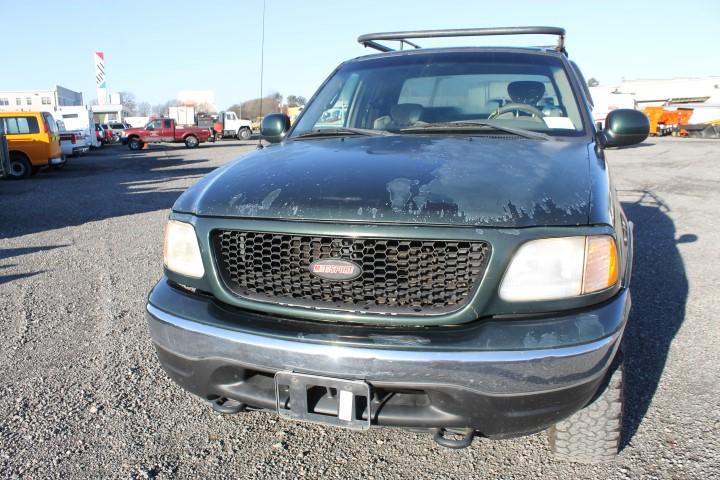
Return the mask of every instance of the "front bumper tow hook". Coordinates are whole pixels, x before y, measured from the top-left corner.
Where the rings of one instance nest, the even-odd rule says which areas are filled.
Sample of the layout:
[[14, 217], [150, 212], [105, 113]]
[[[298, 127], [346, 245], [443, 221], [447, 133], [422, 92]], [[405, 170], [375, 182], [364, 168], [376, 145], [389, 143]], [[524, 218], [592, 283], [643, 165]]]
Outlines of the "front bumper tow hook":
[[449, 431], [444, 428], [435, 428], [433, 435], [433, 440], [438, 444], [444, 447], [454, 449], [460, 449], [468, 447], [471, 445], [474, 438], [475, 432], [473, 428], [459, 429], [453, 429]]
[[222, 414], [236, 414], [241, 412], [246, 409], [247, 405], [241, 402], [223, 397], [221, 397], [211, 402], [212, 409], [216, 412]]

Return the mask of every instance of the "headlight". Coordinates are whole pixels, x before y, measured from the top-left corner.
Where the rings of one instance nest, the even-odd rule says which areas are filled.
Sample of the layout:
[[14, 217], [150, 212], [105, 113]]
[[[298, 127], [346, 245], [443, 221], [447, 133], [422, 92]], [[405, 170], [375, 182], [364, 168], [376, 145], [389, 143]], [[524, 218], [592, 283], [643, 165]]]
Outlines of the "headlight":
[[164, 263], [167, 269], [185, 276], [196, 278], [201, 278], [204, 274], [204, 269], [196, 234], [193, 225], [173, 220], [170, 220], [167, 225], [164, 244]]
[[521, 246], [508, 267], [500, 287], [499, 295], [506, 302], [548, 300], [574, 297], [603, 290], [615, 284], [618, 279], [618, 262], [616, 246], [612, 237], [604, 235], [597, 236], [553, 238], [530, 241]]

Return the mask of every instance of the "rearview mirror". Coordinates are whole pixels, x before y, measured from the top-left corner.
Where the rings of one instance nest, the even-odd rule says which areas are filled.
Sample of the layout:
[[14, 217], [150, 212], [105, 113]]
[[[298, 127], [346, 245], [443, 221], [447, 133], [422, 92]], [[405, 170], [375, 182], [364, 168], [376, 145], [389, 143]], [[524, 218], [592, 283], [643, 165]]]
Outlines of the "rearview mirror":
[[265, 116], [262, 120], [261, 127], [261, 134], [262, 138], [271, 143], [277, 143], [282, 141], [289, 130], [291, 125], [289, 117], [282, 113], [274, 113]]
[[620, 147], [634, 145], [640, 143], [646, 139], [649, 133], [649, 121], [646, 115], [638, 110], [628, 109], [618, 109], [610, 112], [606, 117], [605, 128], [601, 131], [599, 136], [600, 143], [603, 148], [610, 147]]

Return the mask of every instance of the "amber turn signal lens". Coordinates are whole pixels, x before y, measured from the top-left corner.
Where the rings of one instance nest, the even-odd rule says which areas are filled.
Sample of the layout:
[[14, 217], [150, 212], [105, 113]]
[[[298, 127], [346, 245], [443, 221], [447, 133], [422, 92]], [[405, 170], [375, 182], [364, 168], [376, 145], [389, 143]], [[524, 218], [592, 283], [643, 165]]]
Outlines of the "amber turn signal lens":
[[618, 280], [619, 275], [618, 268], [618, 258], [616, 244], [612, 237], [604, 235], [598, 236], [589, 236], [586, 241], [585, 264], [583, 279], [582, 293], [587, 294], [603, 290], [615, 284]]

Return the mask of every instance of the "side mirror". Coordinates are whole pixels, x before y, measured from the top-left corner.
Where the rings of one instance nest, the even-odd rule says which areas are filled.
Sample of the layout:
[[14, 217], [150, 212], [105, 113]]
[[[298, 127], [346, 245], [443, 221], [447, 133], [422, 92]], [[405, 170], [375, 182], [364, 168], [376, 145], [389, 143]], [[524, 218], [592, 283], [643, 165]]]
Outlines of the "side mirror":
[[289, 117], [282, 113], [274, 113], [265, 116], [262, 120], [261, 127], [261, 137], [271, 143], [278, 143], [282, 141], [289, 130], [291, 125]]
[[640, 143], [646, 139], [649, 133], [649, 121], [646, 115], [638, 110], [628, 109], [618, 109], [611, 112], [606, 116], [605, 127], [600, 133], [600, 143], [603, 148], [610, 147], [620, 147], [634, 145]]

